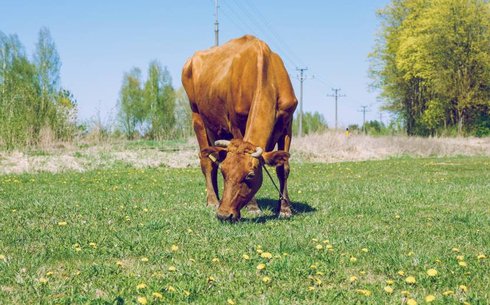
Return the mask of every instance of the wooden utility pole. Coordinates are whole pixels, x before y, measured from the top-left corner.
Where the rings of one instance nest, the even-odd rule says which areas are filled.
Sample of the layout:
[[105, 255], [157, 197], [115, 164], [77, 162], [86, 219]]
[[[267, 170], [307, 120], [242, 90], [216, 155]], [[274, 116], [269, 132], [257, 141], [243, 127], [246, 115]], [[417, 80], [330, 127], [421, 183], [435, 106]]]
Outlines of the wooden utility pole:
[[303, 83], [306, 78], [306, 77], [303, 72], [309, 69], [306, 67], [304, 68], [296, 68], [297, 71], [300, 71], [300, 77], [299, 75], [300, 85], [300, 104], [299, 121], [299, 125], [298, 136], [301, 137], [302, 137], [303, 131], [303, 125], [302, 127], [303, 119]]
[[339, 129], [338, 128], [338, 98], [340, 97], [344, 97], [347, 95], [339, 95], [339, 91], [341, 91], [341, 89], [339, 88], [332, 88], [332, 92], [333, 91], [336, 93], [332, 95], [328, 95], [327, 93], [327, 96], [336, 98], [335, 99], [335, 130]]

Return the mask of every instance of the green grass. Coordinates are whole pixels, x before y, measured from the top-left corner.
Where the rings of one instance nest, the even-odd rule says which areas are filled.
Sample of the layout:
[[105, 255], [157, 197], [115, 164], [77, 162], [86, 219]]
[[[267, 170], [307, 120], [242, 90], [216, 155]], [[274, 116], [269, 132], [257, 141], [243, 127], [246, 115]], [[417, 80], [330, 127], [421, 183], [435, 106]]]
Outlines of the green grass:
[[[170, 303], [227, 304], [229, 299], [237, 304], [402, 304], [402, 291], [409, 291], [409, 297], [422, 304], [426, 295], [433, 294], [437, 299], [431, 304], [490, 304], [490, 158], [479, 158], [408, 159], [332, 164], [292, 164], [289, 192], [299, 214], [288, 220], [276, 220], [271, 213], [277, 195], [267, 179], [257, 198], [265, 211], [264, 216], [256, 218], [244, 213], [243, 221], [236, 224], [218, 223], [213, 211], [205, 207], [204, 180], [199, 169], [166, 169], [137, 170], [125, 168], [79, 173], [0, 176], [0, 304], [135, 304], [138, 297], [146, 297], [149, 304]], [[392, 295], [385, 292], [386, 280], [394, 280]], [[151, 296], [156, 291], [165, 297], [160, 303]], [[273, 254], [271, 259], [261, 257], [257, 249]], [[439, 273], [431, 279], [425, 271], [435, 268]], [[415, 276], [416, 284], [405, 283], [407, 276]], [[465, 268], [458, 265], [458, 256], [464, 256]], [[260, 263], [267, 265], [264, 270], [256, 270]], [[468, 292], [461, 291], [459, 285], [467, 286]], [[372, 295], [364, 296], [361, 290], [368, 290]], [[269, 283], [262, 282], [265, 275], [271, 279]], [[455, 295], [442, 296], [450, 289]], [[178, 246], [178, 251], [172, 251], [172, 245]], [[136, 289], [141, 282], [146, 288]], [[352, 275], [358, 279], [350, 283]], [[487, 258], [477, 259], [483, 253]]]

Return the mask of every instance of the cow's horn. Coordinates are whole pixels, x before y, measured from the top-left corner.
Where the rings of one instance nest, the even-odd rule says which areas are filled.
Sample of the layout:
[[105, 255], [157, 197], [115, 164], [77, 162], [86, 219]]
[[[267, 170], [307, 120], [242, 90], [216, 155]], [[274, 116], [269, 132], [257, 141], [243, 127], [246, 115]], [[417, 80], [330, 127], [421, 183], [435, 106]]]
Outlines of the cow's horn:
[[230, 143], [230, 141], [228, 140], [218, 140], [214, 142], [215, 146], [223, 147], [227, 147]]
[[262, 154], [263, 153], [263, 149], [259, 147], [256, 147], [256, 151], [250, 155], [255, 158], [259, 158]]

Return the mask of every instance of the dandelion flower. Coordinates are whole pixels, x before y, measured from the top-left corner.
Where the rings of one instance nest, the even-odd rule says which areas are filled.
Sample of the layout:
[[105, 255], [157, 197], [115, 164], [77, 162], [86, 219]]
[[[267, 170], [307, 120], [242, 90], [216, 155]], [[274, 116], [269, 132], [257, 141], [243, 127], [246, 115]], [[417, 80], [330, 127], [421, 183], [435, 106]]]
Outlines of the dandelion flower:
[[417, 303], [415, 299], [408, 299], [406, 304], [409, 305], [417, 305]]
[[266, 285], [267, 284], [271, 282], [271, 278], [267, 276], [264, 276], [262, 279], [262, 283], [263, 281]]
[[123, 262], [121, 261], [117, 261], [116, 264], [118, 267], [122, 267], [123, 266]]
[[5, 255], [1, 254], [0, 255], [0, 261], [3, 261], [1, 260], [5, 261], [6, 259]]
[[400, 219], [400, 215], [395, 215], [395, 219]]
[[171, 251], [174, 252], [178, 251], [179, 247], [176, 245], [172, 245], [171, 247]]
[[186, 297], [190, 296], [191, 293], [187, 290], [184, 290], [183, 293]]
[[459, 289], [463, 292], [467, 292], [468, 290], [467, 286], [463, 285], [459, 285]]
[[350, 262], [354, 263], [357, 262], [357, 258], [353, 256], [351, 257], [350, 258]]
[[94, 249], [98, 248], [97, 247], [97, 244], [94, 242], [90, 242], [89, 245], [91, 247]]
[[172, 286], [168, 286], [167, 289], [167, 291], [171, 292], [175, 292], [177, 290]]
[[411, 284], [415, 284], [416, 282], [416, 281], [415, 277], [411, 276], [409, 276], [405, 279], [406, 283]]
[[143, 283], [141, 283], [136, 286], [137, 290], [141, 290], [147, 288], [147, 285]]
[[450, 296], [454, 294], [454, 291], [450, 290], [446, 290], [448, 291], [444, 291], [443, 294], [445, 296]]
[[478, 260], [481, 260], [486, 258], [487, 257], [483, 254], [479, 254], [477, 257]]
[[362, 248], [361, 250], [362, 252], [367, 253], [369, 251], [368, 248]]
[[308, 289], [308, 291], [314, 291], [316, 288], [313, 286], [309, 286]]
[[261, 252], [261, 257], [264, 258], [270, 259], [272, 258], [272, 254], [268, 252], [263, 252], [262, 254]]
[[403, 296], [407, 296], [411, 294], [409, 293], [411, 292], [405, 290], [401, 291], [401, 293]]
[[359, 271], [360, 276], [361, 275], [365, 275], [367, 273], [364, 271]]
[[325, 274], [322, 272], [318, 271], [317, 270], [316, 275], [322, 276]]
[[169, 266], [168, 269], [168, 271], [173, 272], [177, 271], [176, 270], [176, 267], [174, 266]]
[[146, 297], [138, 297], [137, 299], [137, 303], [143, 305], [149, 304], [148, 303]]
[[58, 226], [66, 226], [67, 224], [67, 222], [65, 221], [60, 221], [59, 223], [58, 221]]
[[323, 240], [324, 245], [325, 244], [329, 244], [330, 243], [329, 240]]
[[457, 248], [452, 248], [452, 252], [458, 253], [461, 251]]
[[329, 250], [333, 250], [333, 246], [330, 244], [329, 244], [325, 247]]
[[242, 257], [244, 260], [250, 260], [250, 256], [246, 254], [243, 254]]
[[159, 300], [163, 299], [163, 295], [161, 293], [157, 292], [153, 292], [152, 295], [152, 297], [156, 299], [161, 299]]
[[355, 291], [359, 294], [366, 296], [369, 296], [367, 297], [371, 296], [372, 292], [370, 290], [362, 289], [358, 289]]
[[398, 275], [403, 276], [405, 275], [405, 272], [401, 270], [397, 272]]
[[256, 252], [259, 254], [262, 254], [264, 251], [262, 249], [258, 248], [257, 250], [256, 248]]
[[464, 261], [459, 261], [458, 264], [459, 266], [464, 268], [467, 267], [467, 263]]
[[150, 260], [146, 257], [142, 257], [141, 260], [143, 262], [147, 262]]
[[456, 260], [460, 261], [464, 261], [464, 256], [463, 255], [459, 255], [455, 257], [458, 259]]
[[356, 282], [358, 278], [355, 276], [351, 276], [349, 280], [350, 280], [351, 283], [355, 282], [355, 280]]
[[256, 266], [257, 270], [262, 270], [266, 268], [266, 265], [262, 263], [260, 263], [257, 267]]
[[389, 294], [392, 294], [394, 290], [391, 286], [385, 286], [384, 289], [385, 292]]
[[322, 250], [323, 248], [324, 247], [320, 244], [318, 244], [314, 247], [318, 250]]
[[227, 303], [230, 305], [235, 305], [236, 304], [234, 300], [232, 299], [227, 299]]
[[392, 280], [386, 280], [386, 284], [389, 285], [393, 285], [394, 283], [394, 281]]
[[212, 259], [213, 264], [214, 263], [218, 263], [220, 261], [218, 257], [217, 259], [216, 257]]
[[438, 274], [437, 270], [433, 269], [428, 269], [426, 273], [427, 273], [428, 276], [433, 277], [437, 275]]
[[46, 273], [46, 276], [51, 276], [55, 273], [51, 271], [50, 271]]
[[428, 303], [434, 302], [433, 301], [437, 298], [433, 295], [427, 295], [425, 298], [425, 302]]

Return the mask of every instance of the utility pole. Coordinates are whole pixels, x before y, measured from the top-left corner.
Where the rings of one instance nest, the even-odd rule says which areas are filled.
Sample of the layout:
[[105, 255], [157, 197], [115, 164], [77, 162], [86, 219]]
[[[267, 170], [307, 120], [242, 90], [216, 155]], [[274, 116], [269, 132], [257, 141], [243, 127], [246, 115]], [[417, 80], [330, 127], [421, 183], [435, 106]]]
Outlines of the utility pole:
[[339, 95], [339, 91], [341, 91], [341, 89], [339, 88], [332, 88], [332, 92], [333, 91], [336, 93], [332, 95], [329, 95], [327, 94], [328, 97], [334, 97], [335, 99], [335, 130], [339, 129], [338, 128], [338, 98], [340, 97], [344, 97], [347, 95]]
[[299, 122], [299, 127], [298, 136], [301, 137], [302, 137], [303, 131], [302, 121], [303, 117], [303, 83], [306, 78], [305, 74], [304, 76], [304, 71], [307, 71], [308, 69], [307, 67], [303, 68], [298, 68], [297, 66], [296, 70], [301, 72], [300, 73], [299, 79], [300, 81], [300, 103]]
[[363, 113], [363, 125], [364, 133], [366, 134], [367, 132], [365, 124], [365, 118], [366, 112], [369, 112], [369, 110], [367, 110], [367, 107], [369, 106], [361, 106], [362, 110], [359, 111]]
[[218, 46], [219, 44], [219, 28], [218, 11], [219, 7], [218, 0], [215, 0], [215, 21], [214, 26], [215, 24], [215, 31], [214, 29], [215, 35], [215, 46]]

